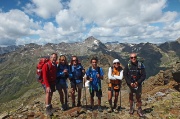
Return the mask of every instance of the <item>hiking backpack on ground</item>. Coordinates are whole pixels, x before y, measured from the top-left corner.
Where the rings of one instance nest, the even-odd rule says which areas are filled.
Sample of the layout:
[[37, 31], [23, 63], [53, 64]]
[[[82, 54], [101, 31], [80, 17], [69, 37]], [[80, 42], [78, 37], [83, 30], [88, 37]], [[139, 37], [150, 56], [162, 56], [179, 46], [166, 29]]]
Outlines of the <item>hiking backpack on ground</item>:
[[38, 82], [42, 83], [43, 81], [42, 73], [42, 69], [45, 63], [46, 64], [47, 63], [49, 69], [50, 69], [49, 64], [47, 62], [50, 60], [48, 57], [43, 57], [42, 59], [41, 57], [38, 63], [36, 69], [37, 67], [36, 72], [36, 78]]

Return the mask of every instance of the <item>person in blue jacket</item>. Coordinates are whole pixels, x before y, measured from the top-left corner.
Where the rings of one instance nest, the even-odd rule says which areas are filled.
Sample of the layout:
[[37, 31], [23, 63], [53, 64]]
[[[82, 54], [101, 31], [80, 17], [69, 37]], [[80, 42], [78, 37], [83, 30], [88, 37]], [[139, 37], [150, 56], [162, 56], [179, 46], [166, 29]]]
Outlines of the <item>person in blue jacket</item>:
[[101, 80], [103, 80], [103, 75], [104, 75], [103, 71], [101, 67], [97, 66], [98, 60], [96, 57], [93, 57], [91, 60], [91, 67], [88, 68], [86, 72], [87, 80], [91, 81], [90, 82], [89, 87], [90, 96], [91, 104], [91, 110], [93, 110], [94, 106], [94, 94], [96, 91], [96, 95], [98, 98], [98, 111], [101, 112], [103, 111], [101, 107], [101, 99], [102, 95], [101, 84]]
[[77, 105], [78, 107], [81, 106], [81, 94], [83, 86], [83, 78], [85, 71], [83, 67], [79, 61], [77, 56], [72, 56], [71, 59], [71, 63], [69, 67], [69, 76], [71, 87], [71, 91], [72, 103], [72, 107], [73, 107], [77, 106], [75, 104], [75, 91], [79, 92], [78, 93], [78, 100]]
[[[60, 96], [61, 108], [62, 111], [66, 110], [68, 107], [67, 100], [68, 102], [67, 97], [67, 90], [68, 86], [67, 83], [68, 73], [69, 75], [68, 70], [68, 65], [67, 60], [65, 55], [61, 55], [59, 59], [59, 62], [57, 68], [57, 77], [56, 84], [56, 88], [58, 91]], [[64, 100], [65, 97], [65, 102]]]

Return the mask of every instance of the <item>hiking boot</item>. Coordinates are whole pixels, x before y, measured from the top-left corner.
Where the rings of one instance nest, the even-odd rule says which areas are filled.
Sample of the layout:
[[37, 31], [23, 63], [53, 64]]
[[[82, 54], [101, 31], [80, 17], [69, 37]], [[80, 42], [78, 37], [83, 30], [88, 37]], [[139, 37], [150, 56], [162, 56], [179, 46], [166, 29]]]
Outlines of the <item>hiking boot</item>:
[[47, 106], [46, 109], [46, 114], [50, 116], [54, 113], [51, 112], [51, 106]]
[[49, 105], [50, 109], [54, 108], [52, 106], [52, 104]]
[[75, 103], [72, 103], [72, 108], [75, 107]]
[[100, 107], [102, 106], [98, 106], [98, 110], [99, 112], [103, 112], [102, 108]]
[[111, 113], [112, 112], [112, 108], [110, 106], [107, 110], [108, 113]]
[[92, 105], [89, 110], [92, 111], [94, 110], [94, 107]]
[[65, 106], [65, 110], [67, 110], [69, 107], [67, 103], [63, 106]]
[[140, 117], [144, 117], [144, 115], [142, 111], [142, 108], [140, 106], [137, 111], [137, 113]]
[[61, 111], [65, 111], [66, 109], [65, 110], [65, 106], [66, 105], [62, 104], [61, 109]]
[[116, 109], [114, 109], [112, 110], [116, 113], [120, 112]]
[[78, 100], [77, 107], [80, 107], [81, 106], [81, 102], [79, 101]]
[[135, 112], [134, 111], [133, 107], [130, 107], [129, 115], [130, 113], [131, 115]]

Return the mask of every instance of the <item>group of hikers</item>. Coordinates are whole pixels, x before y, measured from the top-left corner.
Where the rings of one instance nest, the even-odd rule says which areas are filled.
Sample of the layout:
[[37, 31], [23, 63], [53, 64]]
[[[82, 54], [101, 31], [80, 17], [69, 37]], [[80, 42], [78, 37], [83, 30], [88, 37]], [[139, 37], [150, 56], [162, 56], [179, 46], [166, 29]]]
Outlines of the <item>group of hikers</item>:
[[[102, 91], [101, 80], [103, 80], [104, 73], [102, 68], [97, 65], [98, 61], [97, 57], [93, 57], [90, 61], [91, 66], [86, 70], [84, 68], [80, 62], [79, 64], [79, 60], [77, 56], [72, 56], [69, 65], [65, 55], [61, 55], [57, 62], [58, 57], [56, 53], [52, 53], [48, 62], [43, 65], [42, 70], [42, 80], [43, 78], [42, 84], [45, 90], [45, 97], [46, 111], [47, 115], [52, 115], [52, 106], [51, 102], [52, 100], [53, 92], [58, 91], [60, 96], [61, 110], [68, 110], [68, 86], [67, 81], [69, 78], [70, 84], [70, 89], [72, 101], [71, 107], [77, 107], [81, 106], [81, 93], [84, 86], [84, 78], [89, 83], [88, 87], [90, 95], [90, 110], [94, 110], [94, 96], [95, 92], [98, 99], [98, 111], [101, 112], [103, 111], [101, 104]], [[106, 112], [118, 112], [117, 103], [123, 77], [125, 78], [128, 88], [130, 108], [129, 114], [134, 114], [134, 107], [133, 94], [136, 94], [137, 106], [138, 107], [137, 112], [140, 117], [144, 116], [143, 115], [141, 106], [142, 104], [141, 100], [142, 86], [142, 82], [145, 80], [146, 76], [145, 68], [142, 62], [137, 61], [137, 53], [130, 53], [130, 60], [127, 64], [123, 69], [118, 59], [113, 59], [113, 66], [109, 67], [108, 74], [108, 97], [109, 107]], [[77, 102], [75, 99], [75, 92], [77, 92]], [[112, 101], [113, 93], [114, 95], [114, 101]]]

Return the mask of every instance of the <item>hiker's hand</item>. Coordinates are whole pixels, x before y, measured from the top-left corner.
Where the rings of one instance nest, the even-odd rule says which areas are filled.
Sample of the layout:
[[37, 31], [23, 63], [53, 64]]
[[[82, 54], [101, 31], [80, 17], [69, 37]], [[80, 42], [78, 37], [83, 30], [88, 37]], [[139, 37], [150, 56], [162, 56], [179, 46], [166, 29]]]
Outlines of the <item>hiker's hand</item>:
[[84, 70], [83, 68], [82, 73], [85, 73], [85, 69]]
[[134, 82], [134, 88], [138, 87], [137, 81], [135, 84]]
[[46, 89], [46, 93], [50, 93], [51, 91], [50, 87], [47, 87]]
[[63, 72], [66, 74], [68, 73], [68, 70], [66, 69], [65, 68]]
[[94, 79], [90, 78], [89, 81], [92, 81]]
[[100, 75], [98, 74], [96, 74], [97, 78], [100, 78]]
[[134, 83], [132, 83], [130, 84], [132, 88], [136, 88], [135, 87]]
[[135, 82], [136, 87], [139, 85], [137, 84], [139, 83]]

